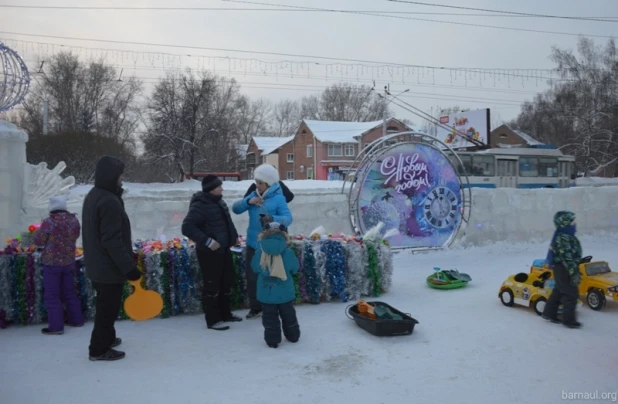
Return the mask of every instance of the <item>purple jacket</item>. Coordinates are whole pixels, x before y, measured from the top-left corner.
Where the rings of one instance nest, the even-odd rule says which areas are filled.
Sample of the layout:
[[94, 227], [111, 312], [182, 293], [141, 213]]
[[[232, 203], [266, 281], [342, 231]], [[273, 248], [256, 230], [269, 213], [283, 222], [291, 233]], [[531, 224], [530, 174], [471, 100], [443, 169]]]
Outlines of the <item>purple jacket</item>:
[[36, 245], [44, 248], [41, 258], [42, 264], [48, 266], [69, 266], [75, 262], [76, 242], [80, 234], [80, 223], [74, 214], [61, 210], [51, 212], [49, 217], [43, 220], [40, 227], [34, 234], [34, 242]]

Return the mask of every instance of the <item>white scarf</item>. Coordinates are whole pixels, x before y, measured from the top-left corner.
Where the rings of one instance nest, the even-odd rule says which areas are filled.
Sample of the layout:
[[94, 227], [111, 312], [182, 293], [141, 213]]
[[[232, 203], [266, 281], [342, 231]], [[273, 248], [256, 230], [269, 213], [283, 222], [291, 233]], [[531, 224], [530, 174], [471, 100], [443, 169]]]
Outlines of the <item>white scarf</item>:
[[263, 268], [268, 268], [270, 276], [279, 278], [284, 281], [287, 279], [286, 273], [281, 255], [271, 255], [267, 253], [262, 249], [262, 254], [260, 262], [260, 266]]

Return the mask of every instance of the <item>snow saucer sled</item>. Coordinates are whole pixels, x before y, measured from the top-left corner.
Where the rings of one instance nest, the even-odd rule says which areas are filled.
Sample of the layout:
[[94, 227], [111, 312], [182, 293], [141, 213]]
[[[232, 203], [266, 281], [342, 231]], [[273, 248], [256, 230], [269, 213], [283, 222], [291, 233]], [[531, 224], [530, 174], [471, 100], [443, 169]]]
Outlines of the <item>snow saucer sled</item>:
[[460, 273], [456, 270], [442, 270], [438, 267], [434, 267], [434, 273], [427, 277], [426, 282], [429, 287], [436, 289], [456, 289], [464, 287], [471, 281], [471, 277], [467, 274], [463, 273]]
[[383, 302], [376, 301], [370, 302], [366, 302], [360, 299], [357, 304], [349, 305], [346, 309], [346, 314], [349, 318], [354, 320], [357, 326], [374, 335], [379, 336], [388, 336], [407, 335], [412, 334], [414, 328], [419, 322], [408, 314], [404, 313], [389, 305]]

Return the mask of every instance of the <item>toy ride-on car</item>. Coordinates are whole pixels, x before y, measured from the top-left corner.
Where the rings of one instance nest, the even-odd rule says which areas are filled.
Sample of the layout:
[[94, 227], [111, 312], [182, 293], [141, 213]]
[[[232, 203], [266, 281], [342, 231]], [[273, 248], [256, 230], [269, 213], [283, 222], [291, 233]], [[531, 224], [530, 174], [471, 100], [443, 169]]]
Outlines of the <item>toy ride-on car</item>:
[[[579, 264], [579, 270], [581, 277], [581, 282], [578, 289], [580, 297], [584, 298], [590, 308], [596, 311], [602, 310], [605, 306], [607, 297], [608, 298], [618, 302], [618, 272], [612, 272], [607, 262], [603, 261], [592, 262], [592, 256], [585, 256]], [[553, 273], [544, 260], [535, 260], [531, 268], [530, 273], [544, 273], [548, 271], [551, 273], [550, 279], [553, 278]]]
[[506, 306], [510, 307], [516, 304], [534, 308], [534, 310], [538, 315], [542, 315], [546, 303], [553, 289], [545, 287], [545, 282], [552, 274], [548, 271], [541, 273], [519, 273], [508, 277], [502, 284], [498, 295], [502, 303]]

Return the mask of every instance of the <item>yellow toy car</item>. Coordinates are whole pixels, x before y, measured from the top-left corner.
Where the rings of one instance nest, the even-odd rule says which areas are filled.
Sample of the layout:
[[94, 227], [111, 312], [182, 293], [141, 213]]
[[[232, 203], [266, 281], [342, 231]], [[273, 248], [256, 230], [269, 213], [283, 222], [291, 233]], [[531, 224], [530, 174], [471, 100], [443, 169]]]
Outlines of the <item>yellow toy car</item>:
[[501, 285], [498, 296], [504, 305], [510, 307], [516, 304], [534, 308], [534, 310], [538, 315], [542, 315], [546, 303], [553, 289], [545, 287], [546, 280], [552, 275], [548, 270], [542, 273], [519, 273], [508, 277]]
[[[612, 272], [607, 262], [603, 261], [592, 262], [592, 256], [587, 256], [581, 259], [579, 266], [579, 271], [581, 275], [581, 282], [579, 286], [579, 295], [585, 298], [587, 303], [590, 308], [596, 311], [602, 310], [605, 306], [606, 302], [606, 297], [618, 302], [618, 272]], [[553, 273], [544, 260], [535, 260], [531, 268], [530, 273], [534, 273], [543, 274], [549, 271], [551, 275], [549, 279], [553, 279]]]

